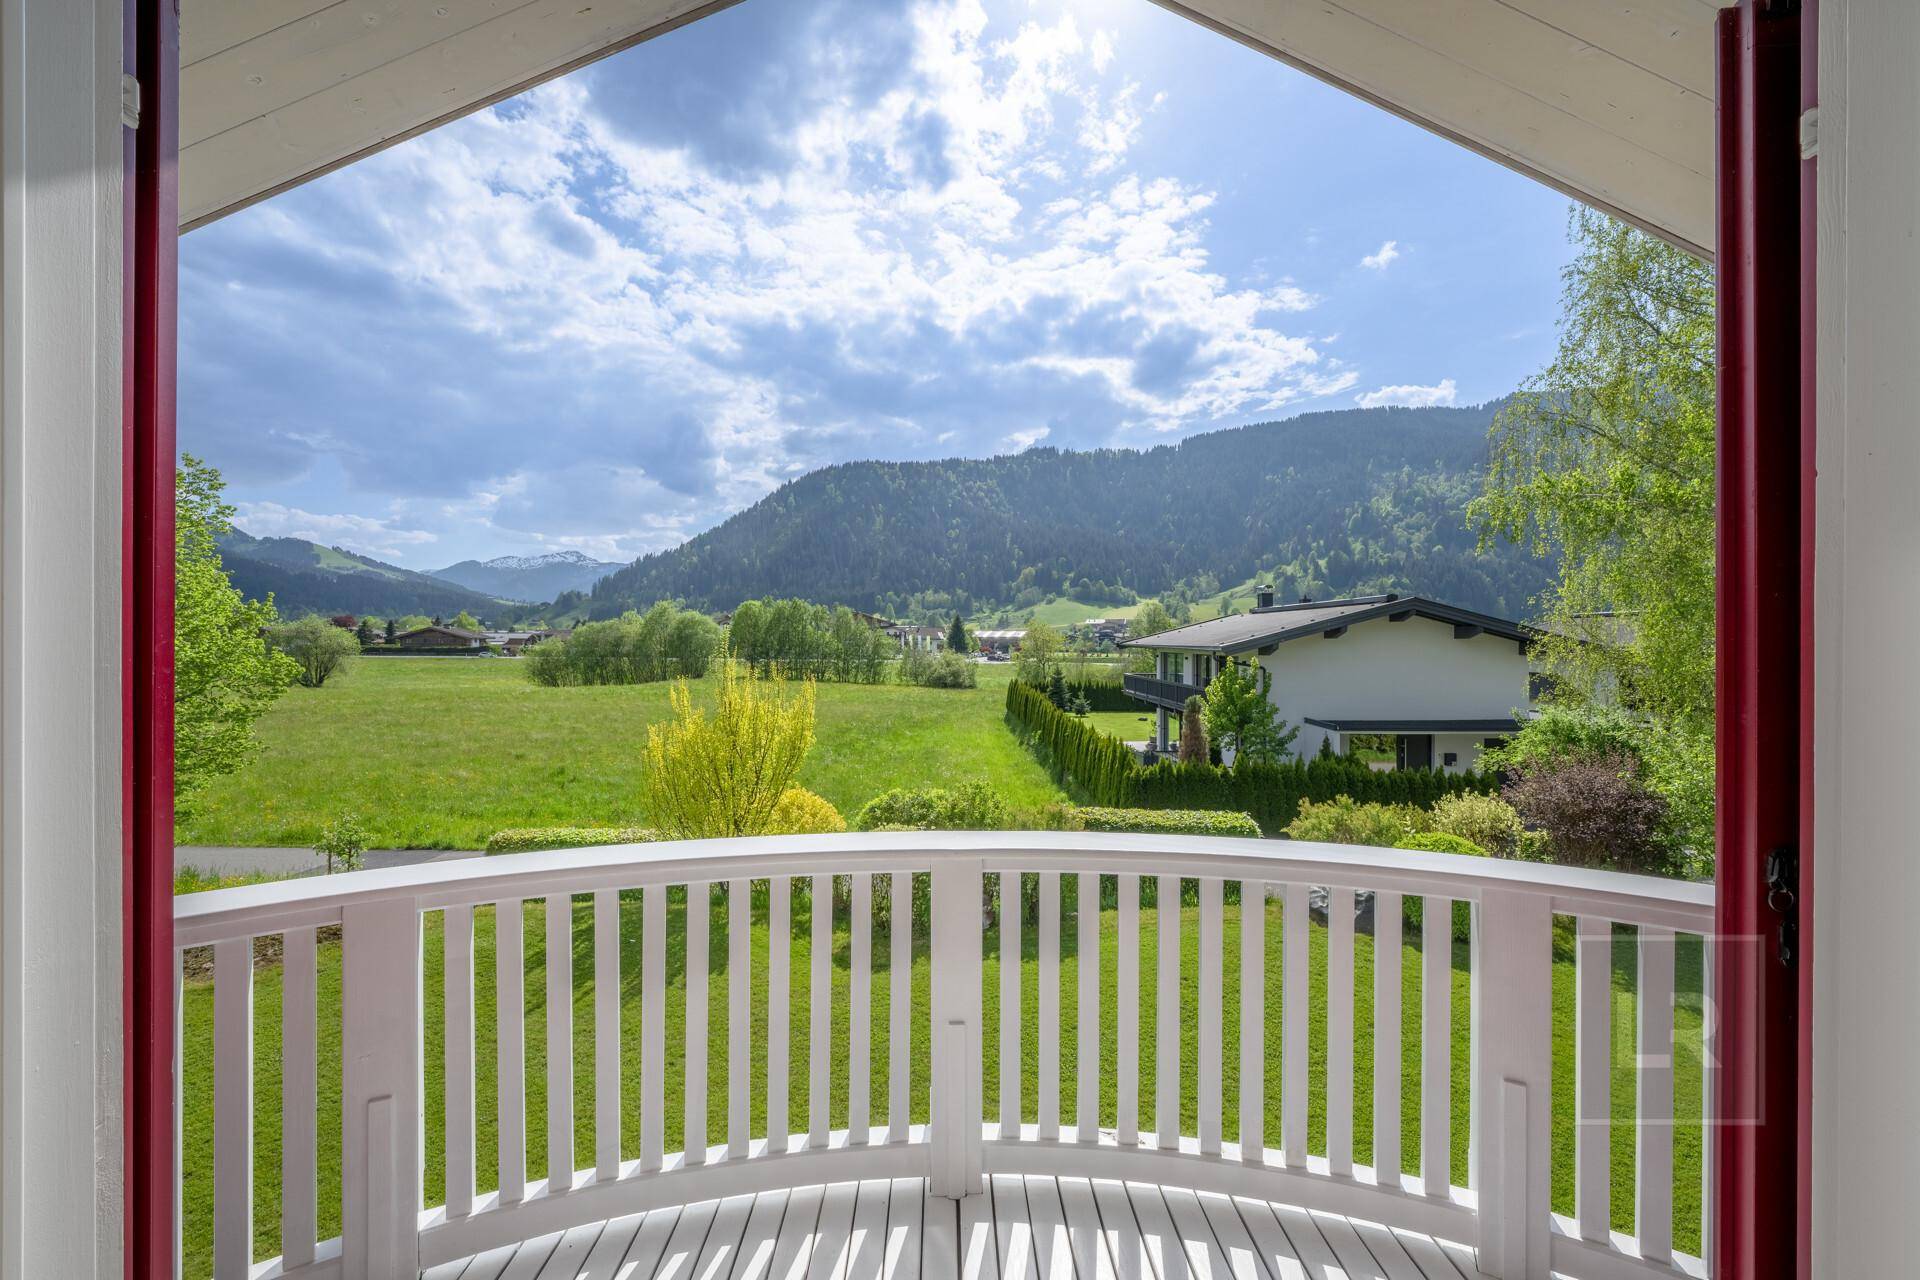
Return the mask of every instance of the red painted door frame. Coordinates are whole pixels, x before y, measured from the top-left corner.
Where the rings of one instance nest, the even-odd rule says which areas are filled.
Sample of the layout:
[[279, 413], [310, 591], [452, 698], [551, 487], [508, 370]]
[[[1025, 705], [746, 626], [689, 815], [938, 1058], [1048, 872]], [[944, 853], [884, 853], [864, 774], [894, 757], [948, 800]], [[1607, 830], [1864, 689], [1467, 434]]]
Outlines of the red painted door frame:
[[123, 444], [123, 949], [125, 1065], [125, 1272], [131, 1278], [172, 1276], [175, 1256], [173, 903], [174, 488], [177, 300], [177, 85], [179, 54], [177, 0], [126, 0], [127, 64], [140, 85], [139, 126], [128, 132], [123, 359], [124, 397]]
[[1811, 414], [1803, 414], [1803, 369], [1810, 372], [1811, 332], [1803, 333], [1802, 195], [1798, 126], [1802, 103], [1802, 7], [1791, 0], [1743, 0], [1718, 16], [1717, 156], [1718, 466], [1717, 876], [1715, 1006], [1719, 1024], [1719, 1123], [1709, 1134], [1715, 1162], [1714, 1256], [1719, 1275], [1738, 1280], [1795, 1275], [1809, 1234], [1802, 1213], [1808, 1154], [1802, 1142], [1804, 1014], [1800, 984], [1808, 972], [1806, 888], [1811, 884], [1811, 647], [1812, 517]]

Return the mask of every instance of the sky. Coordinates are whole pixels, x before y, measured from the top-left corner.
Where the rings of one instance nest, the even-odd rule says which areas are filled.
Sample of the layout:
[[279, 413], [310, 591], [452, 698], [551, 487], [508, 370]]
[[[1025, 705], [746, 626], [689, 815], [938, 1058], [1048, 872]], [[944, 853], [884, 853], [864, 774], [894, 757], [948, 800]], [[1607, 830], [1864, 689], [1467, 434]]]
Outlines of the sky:
[[748, 0], [188, 234], [181, 242], [181, 447], [220, 468], [248, 533], [306, 538], [416, 568], [570, 548], [619, 562], [678, 544], [806, 472], [841, 461], [989, 456], [1035, 447], [1147, 447], [1210, 429], [1356, 405], [1478, 403], [1509, 393], [1552, 352], [1568, 201], [1540, 185], [1142, 0]]

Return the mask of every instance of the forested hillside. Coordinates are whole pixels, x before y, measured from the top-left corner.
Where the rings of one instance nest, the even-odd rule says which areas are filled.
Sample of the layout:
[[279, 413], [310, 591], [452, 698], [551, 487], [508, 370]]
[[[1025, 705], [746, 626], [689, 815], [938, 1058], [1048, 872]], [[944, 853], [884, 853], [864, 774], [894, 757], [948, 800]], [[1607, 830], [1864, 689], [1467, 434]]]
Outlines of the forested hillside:
[[1208, 433], [1156, 449], [1076, 452], [1045, 448], [984, 460], [848, 463], [810, 473], [678, 548], [645, 558], [597, 583], [591, 599], [595, 618], [669, 598], [716, 610], [766, 595], [792, 596], [906, 616], [1029, 605], [1056, 593], [1091, 600], [1158, 594], [1180, 583], [1234, 585], [1256, 576], [1271, 576], [1284, 597], [1382, 590], [1416, 591], [1489, 612], [1522, 615], [1553, 567], [1507, 545], [1480, 554], [1462, 516], [1485, 464], [1493, 405], [1465, 408], [1355, 409]]
[[489, 596], [438, 579], [340, 549], [293, 538], [256, 538], [236, 528], [218, 540], [218, 550], [231, 582], [249, 599], [263, 599], [271, 592], [280, 616], [288, 619], [309, 614], [390, 617], [409, 615], [452, 617], [464, 610], [485, 621], [498, 621], [515, 608]]

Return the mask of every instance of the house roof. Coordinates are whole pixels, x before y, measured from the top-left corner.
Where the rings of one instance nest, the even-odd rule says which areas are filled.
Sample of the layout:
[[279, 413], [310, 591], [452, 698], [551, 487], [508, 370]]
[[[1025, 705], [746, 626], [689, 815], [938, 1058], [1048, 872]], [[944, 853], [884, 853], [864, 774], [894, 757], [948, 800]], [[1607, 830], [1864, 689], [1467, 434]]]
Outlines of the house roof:
[[1360, 719], [1304, 717], [1304, 723], [1336, 732], [1362, 734], [1424, 734], [1431, 733], [1512, 734], [1518, 731], [1519, 723], [1515, 718], [1461, 719]]
[[429, 625], [398, 633], [393, 639], [397, 640], [412, 636], [430, 633], [444, 635], [448, 635], [467, 640], [483, 641], [487, 639], [486, 634], [443, 625]]
[[[1463, 0], [1439, 7], [1417, 0], [1157, 0], [1168, 8], [1532, 177], [1705, 255], [1714, 237], [1714, 17], [1724, 0]], [[731, 4], [735, 0], [611, 0], [560, 6], [517, 0], [449, 7], [422, 0], [389, 4], [387, 21], [369, 21], [361, 6], [312, 0], [189, 0], [182, 29], [180, 93], [180, 221], [189, 229]]]
[[1259, 650], [1293, 639], [1339, 632], [1352, 625], [1384, 617], [1398, 621], [1407, 617], [1422, 617], [1455, 625], [1457, 636], [1486, 633], [1527, 644], [1538, 633], [1520, 624], [1421, 597], [1389, 594], [1337, 600], [1274, 606], [1244, 614], [1215, 619], [1121, 642], [1121, 647], [1198, 651], [1230, 655]]

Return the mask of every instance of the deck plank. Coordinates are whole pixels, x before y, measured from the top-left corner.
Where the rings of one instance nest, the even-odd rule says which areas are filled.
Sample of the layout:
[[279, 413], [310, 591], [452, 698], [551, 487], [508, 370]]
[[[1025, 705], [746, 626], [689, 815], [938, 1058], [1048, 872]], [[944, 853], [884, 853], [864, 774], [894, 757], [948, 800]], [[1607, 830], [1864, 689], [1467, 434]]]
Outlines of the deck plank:
[[1001, 1275], [990, 1183], [983, 1179], [982, 1193], [968, 1196], [959, 1201], [957, 1208], [962, 1280], [988, 1280]]
[[929, 1200], [925, 1180], [916, 1178], [893, 1179], [889, 1190], [883, 1274], [886, 1280], [920, 1280], [924, 1250], [923, 1226]]
[[694, 1267], [704, 1247], [706, 1237], [719, 1207], [718, 1201], [704, 1201], [684, 1207], [654, 1270], [654, 1280], [691, 1280]]
[[1118, 1280], [1156, 1280], [1151, 1257], [1123, 1183], [1102, 1179], [1092, 1181], [1092, 1192], [1099, 1215], [1105, 1244], [1114, 1264]]
[[468, 1267], [461, 1274], [461, 1280], [498, 1280], [521, 1246], [516, 1244], [509, 1244], [473, 1256]]
[[[1283, 1214], [1307, 1215], [1345, 1267], [1351, 1280], [1392, 1280], [1371, 1253], [1347, 1219], [1338, 1215], [1295, 1209], [1282, 1209]], [[1291, 1229], [1292, 1223], [1284, 1215], [1283, 1220]]]
[[1055, 1179], [1048, 1176], [1029, 1175], [1024, 1178], [1029, 1220], [1032, 1226], [1039, 1280], [1076, 1280], [1076, 1265], [1068, 1236], [1065, 1214]]
[[534, 1280], [558, 1245], [564, 1233], [556, 1232], [523, 1241], [500, 1274], [500, 1280]]
[[1191, 1265], [1168, 1210], [1160, 1188], [1156, 1185], [1128, 1182], [1125, 1186], [1158, 1280], [1193, 1280]]
[[426, 1269], [421, 1274], [420, 1280], [459, 1280], [475, 1261], [475, 1257], [469, 1256]]
[[578, 1272], [578, 1280], [612, 1280], [640, 1230], [645, 1214], [631, 1214], [609, 1221]]
[[1226, 1260], [1228, 1271], [1233, 1280], [1273, 1280], [1261, 1261], [1260, 1252], [1232, 1201], [1227, 1196], [1204, 1192], [1195, 1197], [1203, 1211]]
[[1057, 1189], [1062, 1204], [1075, 1271], [1080, 1280], [1116, 1280], [1115, 1266], [1109, 1250], [1091, 1183], [1085, 1178], [1062, 1178], [1057, 1181]]
[[858, 1185], [852, 1228], [844, 1273], [846, 1280], [882, 1280], [885, 1252], [890, 1195], [890, 1181], [862, 1180]]
[[1232, 1280], [1231, 1266], [1195, 1193], [1183, 1188], [1163, 1187], [1162, 1195], [1185, 1249], [1196, 1280]]
[[991, 1179], [993, 1226], [1002, 1280], [1038, 1280], [1037, 1254], [1033, 1241], [1024, 1180], [1017, 1175], [993, 1175]]
[[958, 1204], [949, 1199], [926, 1196], [923, 1201], [922, 1274], [927, 1280], [958, 1280], [961, 1268], [961, 1243]]
[[753, 1195], [737, 1195], [720, 1201], [693, 1270], [693, 1280], [729, 1280], [735, 1264], [740, 1243], [754, 1204]]
[[683, 1212], [682, 1207], [674, 1206], [653, 1211], [646, 1214], [627, 1251], [613, 1272], [615, 1280], [652, 1280]]
[[807, 1280], [844, 1280], [858, 1190], [858, 1183], [846, 1182], [829, 1185], [826, 1190], [812, 1242], [812, 1255], [806, 1275]]
[[[1422, 1273], [1424, 1280], [1463, 1280], [1461, 1273], [1445, 1251], [1430, 1237], [1394, 1227], [1393, 1235]], [[1476, 1268], [1473, 1274], [1475, 1280], [1482, 1280]]]
[[753, 1204], [736, 1253], [736, 1261], [728, 1280], [768, 1280], [791, 1193], [783, 1189], [753, 1196]]
[[579, 1225], [566, 1231], [537, 1274], [538, 1280], [574, 1280], [605, 1229], [605, 1223]]
[[1261, 1259], [1278, 1280], [1322, 1280], [1343, 1280], [1344, 1272], [1332, 1252], [1308, 1221], [1304, 1238], [1296, 1238], [1281, 1221], [1273, 1205], [1264, 1201], [1236, 1196], [1234, 1203], [1260, 1251]]
[[1361, 1240], [1390, 1280], [1427, 1280], [1420, 1268], [1412, 1259], [1391, 1230], [1379, 1223], [1360, 1219], [1344, 1219]]
[[804, 1280], [810, 1269], [813, 1243], [826, 1188], [819, 1186], [809, 1186], [795, 1189], [790, 1193], [768, 1272], [768, 1280]]

